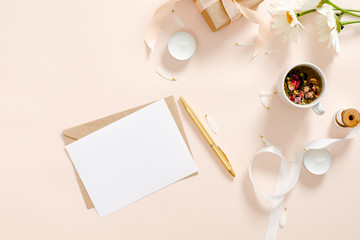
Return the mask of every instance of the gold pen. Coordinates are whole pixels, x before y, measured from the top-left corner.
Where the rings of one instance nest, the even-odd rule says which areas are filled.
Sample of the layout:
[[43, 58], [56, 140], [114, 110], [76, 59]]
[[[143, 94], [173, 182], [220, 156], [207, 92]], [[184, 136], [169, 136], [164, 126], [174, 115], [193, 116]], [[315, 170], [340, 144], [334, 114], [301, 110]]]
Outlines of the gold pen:
[[221, 149], [219, 146], [217, 146], [209, 134], [204, 127], [191, 108], [185, 101], [181, 96], [180, 99], [184, 106], [186, 110], [202, 134], [210, 145], [211, 147], [222, 162], [223, 164], [233, 177], [235, 177], [235, 173], [228, 159], [225, 154]]

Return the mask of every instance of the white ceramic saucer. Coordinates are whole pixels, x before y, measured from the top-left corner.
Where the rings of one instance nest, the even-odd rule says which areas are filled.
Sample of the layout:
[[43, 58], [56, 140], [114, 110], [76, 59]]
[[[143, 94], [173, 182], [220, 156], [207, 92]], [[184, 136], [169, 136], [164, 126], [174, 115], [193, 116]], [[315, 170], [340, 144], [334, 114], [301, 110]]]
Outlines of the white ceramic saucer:
[[196, 49], [196, 41], [193, 36], [189, 33], [185, 32], [177, 32], [169, 39], [168, 44], [168, 49], [171, 56], [178, 60], [186, 60], [192, 57]]
[[307, 170], [312, 173], [316, 175], [320, 175], [324, 174], [330, 170], [332, 163], [332, 157], [330, 153], [327, 149], [312, 149], [307, 151], [304, 155], [304, 164]]

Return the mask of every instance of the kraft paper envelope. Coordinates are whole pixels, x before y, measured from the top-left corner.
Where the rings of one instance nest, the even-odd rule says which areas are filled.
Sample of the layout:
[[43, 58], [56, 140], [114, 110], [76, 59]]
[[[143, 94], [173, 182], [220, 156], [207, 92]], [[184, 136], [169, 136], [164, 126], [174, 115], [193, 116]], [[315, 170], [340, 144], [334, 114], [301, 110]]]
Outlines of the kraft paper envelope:
[[[63, 133], [65, 144], [67, 145], [100, 129], [118, 120], [139, 110], [151, 104], [149, 103], [144, 105], [130, 109], [93, 121], [77, 126], [64, 130]], [[182, 123], [180, 117], [176, 104], [174, 97], [171, 96], [164, 99], [170, 111], [181, 134], [187, 146], [190, 150], [189, 146]], [[87, 208], [89, 209], [94, 208], [94, 206], [91, 200], [89, 195], [86, 190], [84, 185], [81, 180], [79, 175], [74, 167], [75, 174], [83, 197]]]

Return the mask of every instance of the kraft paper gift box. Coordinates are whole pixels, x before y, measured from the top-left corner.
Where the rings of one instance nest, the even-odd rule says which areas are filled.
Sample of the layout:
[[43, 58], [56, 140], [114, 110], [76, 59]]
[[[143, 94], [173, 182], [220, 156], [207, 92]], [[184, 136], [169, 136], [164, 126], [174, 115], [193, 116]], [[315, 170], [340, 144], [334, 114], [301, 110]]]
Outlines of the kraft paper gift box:
[[[213, 32], [215, 32], [228, 25], [232, 22], [232, 21], [228, 15], [221, 0], [193, 0], [198, 9], [205, 20]], [[263, 0], [237, 0], [236, 2], [242, 6], [248, 8], [254, 8], [258, 6]]]
[[[96, 120], [64, 130], [63, 134], [65, 145], [67, 145], [100, 129], [143, 108], [151, 104], [149, 103], [144, 105], [140, 106], [118, 113]], [[170, 111], [181, 134], [189, 150], [190, 150], [189, 145], [185, 133], [176, 104], [174, 97], [171, 96], [164, 99]], [[94, 208], [93, 203], [79, 175], [74, 167], [75, 174], [83, 197], [87, 208], [89, 209]]]

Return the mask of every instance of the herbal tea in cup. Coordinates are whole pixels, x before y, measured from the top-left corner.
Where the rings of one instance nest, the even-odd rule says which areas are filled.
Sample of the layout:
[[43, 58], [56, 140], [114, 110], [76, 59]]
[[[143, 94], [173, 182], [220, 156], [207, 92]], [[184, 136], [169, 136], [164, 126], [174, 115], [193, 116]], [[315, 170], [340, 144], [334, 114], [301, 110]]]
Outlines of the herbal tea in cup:
[[307, 108], [311, 107], [316, 113], [320, 115], [325, 112], [323, 108], [320, 104], [320, 101], [324, 95], [326, 86], [326, 81], [324, 73], [316, 65], [309, 63], [300, 63], [290, 68], [283, 74], [279, 80], [278, 89], [279, 95], [282, 101], [290, 105], [300, 108]]
[[284, 89], [286, 94], [290, 101], [294, 102], [295, 104], [299, 104], [303, 105], [308, 104], [316, 100], [320, 96], [322, 89], [322, 80], [319, 74], [313, 69], [309, 67], [305, 66], [299, 66], [292, 69], [287, 75], [284, 82]]

